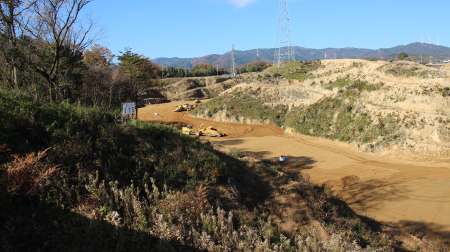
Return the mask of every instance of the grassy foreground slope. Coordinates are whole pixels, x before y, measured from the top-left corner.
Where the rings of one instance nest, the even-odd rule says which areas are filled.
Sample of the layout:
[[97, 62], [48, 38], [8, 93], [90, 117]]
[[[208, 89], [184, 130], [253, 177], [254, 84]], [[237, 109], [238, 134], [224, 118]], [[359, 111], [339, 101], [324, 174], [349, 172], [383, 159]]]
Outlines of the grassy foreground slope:
[[197, 116], [208, 117], [224, 121], [267, 124], [273, 124], [290, 128], [299, 133], [315, 136], [319, 136], [346, 142], [364, 151], [403, 156], [445, 158], [450, 154], [450, 130], [448, 126], [450, 119], [450, 72], [444, 69], [440, 70], [412, 62], [405, 61], [391, 62], [374, 62], [362, 60], [325, 60], [327, 61], [289, 62], [279, 67], [271, 67], [260, 73], [242, 75], [242, 83], [226, 91], [194, 112]]
[[96, 109], [66, 104], [52, 104], [35, 101], [31, 98], [1, 90], [0, 95], [0, 148], [1, 168], [0, 172], [1, 194], [1, 244], [3, 251], [70, 250], [89, 251], [106, 250], [147, 250], [159, 244], [160, 239], [148, 231], [160, 213], [153, 206], [161, 198], [157, 188], [167, 188], [162, 192], [165, 197], [176, 197], [167, 190], [191, 190], [213, 178], [226, 174], [225, 165], [209, 147], [192, 138], [175, 133], [171, 127], [136, 121], [123, 125], [116, 123], [113, 114]]
[[116, 122], [113, 113], [67, 104], [43, 103], [13, 92], [0, 91], [0, 203], [2, 207], [0, 214], [0, 245], [3, 251], [244, 251], [375, 251], [409, 250], [414, 247], [432, 249], [436, 251], [445, 249], [434, 243], [419, 241], [410, 235], [357, 215], [339, 200], [331, 197], [322, 188], [313, 186], [294, 171], [286, 170], [276, 162], [202, 143], [198, 139], [183, 135], [164, 125], [135, 121], [123, 124]]

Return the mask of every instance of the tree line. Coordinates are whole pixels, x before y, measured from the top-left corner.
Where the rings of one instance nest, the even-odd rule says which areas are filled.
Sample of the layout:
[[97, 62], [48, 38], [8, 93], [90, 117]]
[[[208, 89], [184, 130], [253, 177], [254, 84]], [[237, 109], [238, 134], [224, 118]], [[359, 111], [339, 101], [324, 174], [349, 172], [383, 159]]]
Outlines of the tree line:
[[[163, 69], [162, 78], [179, 77], [193, 77], [212, 76], [219, 75], [230, 74], [230, 70], [226, 68], [222, 67], [214, 66], [210, 64], [198, 64], [191, 69], [185, 68], [175, 67], [169, 66]], [[249, 63], [237, 69], [238, 73], [257, 72], [262, 71], [272, 65], [268, 64], [262, 61], [254, 61], [256, 62]]]
[[[37, 99], [58, 102], [64, 101], [108, 109], [116, 107], [122, 102], [135, 101], [142, 90], [158, 85], [160, 78], [177, 77], [195, 77], [228, 74], [228, 70], [224, 68], [218, 68], [208, 64], [199, 64], [190, 69], [186, 69], [170, 67], [163, 68], [152, 61], [146, 56], [133, 52], [131, 48], [127, 48], [116, 56], [107, 48], [95, 43], [99, 34], [91, 17], [85, 15], [84, 8], [94, 0], [0, 0], [0, 88], [13, 89], [32, 95]], [[238, 72], [260, 71], [266, 67], [264, 62], [254, 62], [242, 68]]]
[[[0, 5], [0, 87], [10, 89], [15, 89], [32, 95], [37, 99], [59, 102], [66, 101], [73, 103], [78, 102], [88, 105], [93, 105], [108, 109], [128, 100], [133, 100], [141, 88], [155, 84], [155, 80], [163, 70], [145, 56], [134, 53], [127, 48], [117, 56], [112, 54], [110, 50], [94, 43], [98, 37], [94, 23], [90, 17], [85, 15], [83, 9], [94, 0], [1, 0]], [[120, 63], [113, 63], [115, 56]]]

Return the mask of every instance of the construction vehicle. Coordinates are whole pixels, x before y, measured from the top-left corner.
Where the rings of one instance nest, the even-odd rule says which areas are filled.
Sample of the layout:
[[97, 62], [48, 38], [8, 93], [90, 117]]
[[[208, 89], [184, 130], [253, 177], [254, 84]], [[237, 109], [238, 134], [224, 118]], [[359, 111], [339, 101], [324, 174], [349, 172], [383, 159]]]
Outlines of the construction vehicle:
[[194, 132], [191, 125], [187, 125], [187, 126], [182, 127], [182, 132], [183, 134], [192, 135], [196, 135], [196, 132]]
[[224, 134], [211, 126], [207, 127], [204, 126], [204, 124], [201, 124], [198, 131], [196, 133], [193, 129], [191, 125], [183, 126], [181, 130], [183, 134], [190, 135], [200, 136], [204, 135], [212, 137], [221, 137], [225, 135], [226, 134]]
[[186, 102], [185, 104], [178, 106], [175, 108], [174, 112], [179, 112], [186, 111], [188, 106], [188, 105]]
[[177, 106], [174, 111], [175, 112], [189, 111], [192, 110], [198, 106], [197, 104], [191, 105], [187, 103], [184, 104], [179, 106]]
[[176, 112], [180, 112], [184, 111], [184, 110], [183, 106], [176, 106], [175, 110], [173, 111]]
[[212, 137], [220, 137], [224, 136], [224, 134], [211, 126], [207, 127], [204, 126], [204, 124], [201, 124], [199, 128], [199, 135], [204, 135], [202, 134]]

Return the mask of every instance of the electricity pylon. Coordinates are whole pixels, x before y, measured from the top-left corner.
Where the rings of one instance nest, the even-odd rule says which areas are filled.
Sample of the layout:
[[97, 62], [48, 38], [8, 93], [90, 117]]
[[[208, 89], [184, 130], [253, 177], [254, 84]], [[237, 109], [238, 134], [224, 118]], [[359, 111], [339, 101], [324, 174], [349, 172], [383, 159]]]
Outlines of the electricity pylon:
[[288, 10], [287, 0], [280, 0], [278, 23], [276, 42], [276, 47], [274, 57], [274, 64], [280, 65], [281, 62], [286, 61], [295, 61], [294, 46], [293, 48], [292, 44], [289, 13]]
[[235, 56], [235, 52], [234, 45], [232, 45], [231, 58], [231, 71], [230, 75], [234, 77], [237, 76], [236, 69]]

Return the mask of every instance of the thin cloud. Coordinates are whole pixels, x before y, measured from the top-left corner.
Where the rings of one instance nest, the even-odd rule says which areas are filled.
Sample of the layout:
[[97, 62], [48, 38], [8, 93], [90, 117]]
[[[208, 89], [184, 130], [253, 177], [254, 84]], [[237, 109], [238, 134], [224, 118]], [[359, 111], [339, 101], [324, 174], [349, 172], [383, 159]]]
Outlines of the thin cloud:
[[247, 6], [258, 1], [259, 0], [228, 0], [229, 3], [233, 5], [237, 8], [242, 8]]

